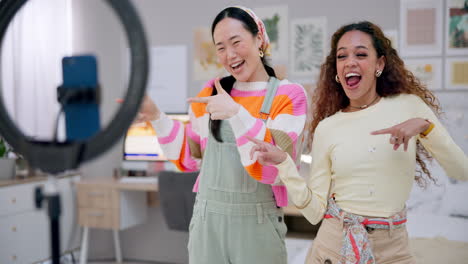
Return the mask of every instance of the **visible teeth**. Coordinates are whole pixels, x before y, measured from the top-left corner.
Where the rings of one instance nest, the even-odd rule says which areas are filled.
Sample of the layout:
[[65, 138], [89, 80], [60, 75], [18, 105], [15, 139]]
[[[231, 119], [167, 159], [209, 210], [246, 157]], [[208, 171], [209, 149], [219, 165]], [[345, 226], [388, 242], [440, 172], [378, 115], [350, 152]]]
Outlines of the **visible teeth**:
[[347, 74], [346, 74], [345, 78], [346, 76], [346, 78], [354, 76], [361, 76], [359, 74], [355, 73], [349, 73]]
[[230, 65], [232, 66], [230, 67], [234, 67], [233, 68], [238, 66], [243, 62], [239, 62], [235, 64]]

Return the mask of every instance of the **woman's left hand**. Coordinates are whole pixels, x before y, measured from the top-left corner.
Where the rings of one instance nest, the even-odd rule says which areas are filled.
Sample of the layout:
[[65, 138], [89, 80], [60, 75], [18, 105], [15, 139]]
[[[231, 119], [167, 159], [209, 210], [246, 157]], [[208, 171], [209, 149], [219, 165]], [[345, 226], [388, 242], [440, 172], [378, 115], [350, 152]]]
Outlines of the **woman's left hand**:
[[254, 143], [255, 143], [250, 152], [250, 159], [254, 160], [253, 159], [256, 152], [257, 154], [257, 160], [260, 164], [265, 166], [272, 165], [276, 165], [282, 163], [287, 158], [287, 154], [283, 151], [277, 147], [271, 144], [261, 140], [248, 136], [245, 137]]
[[390, 144], [394, 144], [394, 150], [397, 150], [401, 144], [404, 144], [404, 150], [407, 151], [409, 141], [412, 137], [417, 135], [425, 131], [431, 124], [426, 120], [421, 118], [413, 118], [394, 126], [387, 128], [371, 132], [372, 135], [389, 134], [391, 135], [390, 140]]
[[235, 115], [239, 112], [240, 105], [235, 102], [232, 98], [222, 87], [218, 78], [215, 81], [215, 87], [217, 91], [217, 95], [205, 97], [194, 97], [187, 100], [192, 103], [205, 103], [206, 107], [205, 108], [206, 112], [210, 113], [210, 118], [213, 120], [222, 120], [227, 119]]

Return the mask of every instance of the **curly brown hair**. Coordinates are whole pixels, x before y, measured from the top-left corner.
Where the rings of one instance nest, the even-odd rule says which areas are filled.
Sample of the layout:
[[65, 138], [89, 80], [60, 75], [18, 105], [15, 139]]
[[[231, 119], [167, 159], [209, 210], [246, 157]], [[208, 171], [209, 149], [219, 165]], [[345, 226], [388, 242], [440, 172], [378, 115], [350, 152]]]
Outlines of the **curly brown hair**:
[[[312, 141], [315, 130], [320, 121], [334, 114], [340, 110], [345, 108], [350, 104], [349, 100], [340, 84], [335, 81], [335, 77], [337, 73], [336, 64], [336, 55], [338, 42], [345, 33], [356, 30], [366, 33], [370, 36], [378, 57], [384, 56], [386, 61], [385, 67], [381, 75], [377, 80], [376, 89], [378, 96], [385, 97], [401, 94], [413, 94], [419, 96], [438, 116], [441, 112], [439, 103], [434, 94], [425, 87], [410, 71], [405, 68], [404, 63], [398, 55], [396, 50], [392, 47], [391, 42], [377, 25], [367, 21], [363, 21], [342, 26], [333, 35], [331, 41], [331, 50], [325, 61], [321, 66], [321, 70], [317, 87], [312, 97], [312, 108], [313, 117], [309, 126], [309, 145]], [[431, 159], [430, 155], [422, 146], [418, 140], [416, 160], [419, 166], [416, 170], [415, 179], [420, 186], [424, 186], [428, 182], [422, 177], [425, 173], [431, 181], [436, 182], [427, 167], [423, 158]]]

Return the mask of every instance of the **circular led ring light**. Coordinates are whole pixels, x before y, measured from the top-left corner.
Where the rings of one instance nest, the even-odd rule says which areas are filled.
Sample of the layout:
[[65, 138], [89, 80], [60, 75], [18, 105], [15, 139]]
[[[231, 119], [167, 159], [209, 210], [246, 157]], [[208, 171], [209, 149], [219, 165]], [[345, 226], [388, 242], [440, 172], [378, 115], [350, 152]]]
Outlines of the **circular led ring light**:
[[[3, 103], [3, 99], [0, 93], [0, 134], [12, 147], [18, 153], [22, 155], [29, 163], [33, 167], [49, 173], [54, 174], [78, 167], [80, 163], [96, 157], [111, 147], [126, 131], [136, 115], [145, 92], [148, 72], [148, 52], [145, 34], [141, 23], [133, 5], [127, 0], [106, 0], [120, 19], [125, 30], [131, 53], [131, 69], [129, 85], [124, 100], [113, 119], [107, 127], [85, 141], [68, 142], [36, 141], [24, 135], [12, 121]], [[28, 0], [0, 0], [0, 46], [9, 24], [17, 12]]]

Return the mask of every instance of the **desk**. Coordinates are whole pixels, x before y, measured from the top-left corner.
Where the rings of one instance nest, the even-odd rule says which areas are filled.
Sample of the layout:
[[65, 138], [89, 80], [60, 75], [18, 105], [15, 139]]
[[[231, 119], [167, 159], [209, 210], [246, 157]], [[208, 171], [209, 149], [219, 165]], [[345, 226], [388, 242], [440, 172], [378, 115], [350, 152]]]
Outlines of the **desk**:
[[78, 224], [83, 227], [83, 232], [81, 248], [80, 263], [85, 264], [87, 260], [88, 248], [89, 245], [88, 238], [90, 228], [94, 228], [109, 229], [113, 231], [114, 243], [117, 262], [122, 262], [122, 258], [120, 244], [119, 231], [142, 223], [146, 220], [147, 214], [147, 209], [146, 192], [158, 192], [158, 185], [155, 183], [123, 183], [117, 180], [111, 178], [87, 179], [76, 183], [78, 199]]

